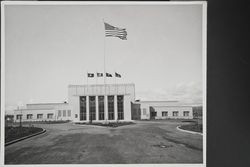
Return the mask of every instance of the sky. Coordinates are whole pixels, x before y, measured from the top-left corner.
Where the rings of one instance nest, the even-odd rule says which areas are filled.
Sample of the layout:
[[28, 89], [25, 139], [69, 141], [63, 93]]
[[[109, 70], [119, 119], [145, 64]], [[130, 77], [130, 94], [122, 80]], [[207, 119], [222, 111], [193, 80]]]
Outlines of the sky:
[[[106, 83], [135, 83], [136, 99], [145, 100], [177, 100], [190, 103], [202, 103], [202, 5], [60, 5], [5, 5], [5, 105], [6, 109], [29, 103], [58, 102], [67, 101], [68, 84], [78, 85], [85, 84], [104, 84], [103, 79], [87, 78], [87, 72], [104, 72], [104, 54], [106, 65], [106, 71], [110, 73], [118, 72], [123, 78], [108, 78]], [[128, 34], [126, 41], [113, 37], [105, 37], [103, 20], [111, 25], [122, 28], [126, 28]]]

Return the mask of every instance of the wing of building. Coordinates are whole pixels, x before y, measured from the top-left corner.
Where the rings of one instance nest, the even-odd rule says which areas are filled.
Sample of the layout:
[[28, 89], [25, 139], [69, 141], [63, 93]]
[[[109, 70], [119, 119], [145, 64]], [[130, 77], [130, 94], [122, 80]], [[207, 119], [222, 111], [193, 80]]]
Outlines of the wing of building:
[[27, 104], [25, 109], [20, 109], [14, 110], [14, 121], [48, 121], [69, 120], [75, 122], [114, 122], [119, 121], [121, 122], [126, 121], [149, 119], [192, 119], [193, 117], [192, 106], [187, 104], [182, 104], [177, 101], [135, 101], [135, 84], [100, 84], [98, 85], [68, 85], [68, 103], [49, 103]]
[[181, 103], [177, 101], [139, 101], [134, 103], [133, 107], [134, 115], [133, 113], [134, 119], [180, 119], [193, 119], [193, 117], [192, 106], [190, 105]]

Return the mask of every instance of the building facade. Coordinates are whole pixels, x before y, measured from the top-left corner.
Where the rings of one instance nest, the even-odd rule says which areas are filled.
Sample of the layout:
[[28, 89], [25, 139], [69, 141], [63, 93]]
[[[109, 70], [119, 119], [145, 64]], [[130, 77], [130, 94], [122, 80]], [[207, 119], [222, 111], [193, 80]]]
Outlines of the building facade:
[[193, 115], [192, 106], [179, 103], [178, 101], [135, 101], [135, 84], [100, 84], [98, 85], [68, 85], [68, 103], [49, 103], [27, 104], [25, 109], [20, 109], [14, 110], [14, 121], [50, 121], [69, 120], [75, 122], [124, 122], [135, 120], [154, 119], [193, 119]]
[[20, 121], [20, 118], [23, 121], [48, 121], [67, 120], [72, 120], [72, 107], [67, 103], [38, 103], [36, 104], [27, 104], [26, 107], [27, 108], [14, 110], [14, 121], [16, 122]]
[[101, 85], [68, 85], [68, 103], [49, 103], [27, 104], [25, 109], [20, 109], [14, 110], [14, 121], [17, 122], [21, 120], [24, 121], [46, 121], [69, 120], [75, 122], [115, 122], [132, 121], [131, 112], [131, 105], [135, 100], [135, 88], [134, 84], [105, 84]]
[[190, 105], [182, 104], [177, 101], [138, 101], [133, 104], [137, 105], [134, 108], [136, 115], [140, 115], [139, 119], [143, 120], [156, 119], [193, 119], [193, 115], [192, 106]]
[[134, 84], [111, 84], [107, 85], [69, 85], [68, 90], [68, 96], [69, 104], [71, 104], [73, 108], [72, 108], [74, 112], [74, 116], [73, 121], [76, 122], [87, 122], [91, 121], [96, 122], [102, 122], [106, 121], [110, 122], [123, 121], [131, 121], [131, 103], [135, 101], [135, 88]]

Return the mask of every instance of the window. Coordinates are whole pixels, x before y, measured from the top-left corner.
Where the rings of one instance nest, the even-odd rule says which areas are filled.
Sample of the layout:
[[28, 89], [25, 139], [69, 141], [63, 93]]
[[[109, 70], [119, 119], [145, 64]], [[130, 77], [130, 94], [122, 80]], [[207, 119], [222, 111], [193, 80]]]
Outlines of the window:
[[124, 103], [123, 105], [124, 101], [124, 96], [122, 95], [118, 96], [117, 97], [117, 102], [118, 116], [118, 120], [123, 120], [124, 118]]
[[162, 111], [162, 117], [167, 117], [168, 115], [168, 111]]
[[82, 120], [86, 120], [86, 96], [80, 96], [80, 122]]
[[61, 110], [58, 110], [58, 117], [61, 117], [62, 115], [62, 114]]
[[68, 117], [71, 117], [71, 110], [67, 110], [68, 112]]
[[99, 115], [99, 120], [104, 120], [104, 96], [98, 96], [98, 101]]
[[43, 114], [37, 114], [37, 119], [42, 119], [43, 118]]
[[20, 114], [15, 116], [17, 117], [16, 118], [17, 120], [22, 119], [22, 115]]
[[78, 116], [79, 115], [75, 114], [75, 118], [78, 118]]
[[49, 113], [48, 115], [47, 113], [47, 118], [50, 119], [54, 118], [53, 117], [53, 113]]
[[95, 96], [90, 96], [89, 99], [89, 120], [96, 120], [96, 107]]
[[184, 111], [183, 114], [183, 116], [189, 116], [189, 111]]
[[146, 108], [143, 108], [143, 115], [146, 115]]
[[114, 96], [108, 96], [108, 119], [110, 120], [114, 120]]
[[63, 117], [66, 117], [66, 110], [63, 110]]
[[27, 119], [32, 119], [32, 116], [34, 115], [30, 114], [27, 114]]
[[178, 111], [173, 111], [173, 116], [178, 116]]

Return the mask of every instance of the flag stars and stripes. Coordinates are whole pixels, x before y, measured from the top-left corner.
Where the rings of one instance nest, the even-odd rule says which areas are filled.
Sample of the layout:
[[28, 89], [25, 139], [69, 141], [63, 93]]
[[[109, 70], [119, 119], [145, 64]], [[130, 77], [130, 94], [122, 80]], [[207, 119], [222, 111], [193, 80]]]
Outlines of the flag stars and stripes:
[[108, 37], [117, 37], [123, 40], [127, 40], [127, 32], [125, 28], [121, 28], [115, 27], [109, 24], [104, 22], [105, 26], [105, 36]]

